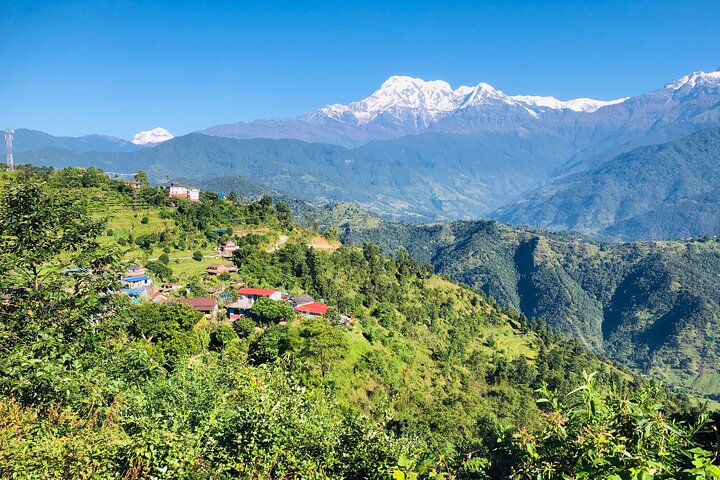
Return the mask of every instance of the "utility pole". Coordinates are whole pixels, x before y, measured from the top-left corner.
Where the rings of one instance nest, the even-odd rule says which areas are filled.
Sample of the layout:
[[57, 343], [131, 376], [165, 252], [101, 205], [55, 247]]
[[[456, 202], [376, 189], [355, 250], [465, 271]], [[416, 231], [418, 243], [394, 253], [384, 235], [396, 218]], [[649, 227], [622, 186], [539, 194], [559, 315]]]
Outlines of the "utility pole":
[[14, 130], [8, 129], [5, 133], [6, 146], [7, 154], [7, 171], [14, 171], [13, 148], [13, 142]]

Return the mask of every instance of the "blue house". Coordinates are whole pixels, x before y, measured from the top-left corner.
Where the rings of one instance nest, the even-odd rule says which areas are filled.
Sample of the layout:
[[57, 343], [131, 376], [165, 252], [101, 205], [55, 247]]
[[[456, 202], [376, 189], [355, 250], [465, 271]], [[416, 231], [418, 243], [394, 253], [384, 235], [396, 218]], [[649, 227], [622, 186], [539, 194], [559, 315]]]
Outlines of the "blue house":
[[129, 289], [144, 289], [148, 288], [153, 285], [153, 281], [150, 277], [145, 275], [135, 276], [122, 278], [121, 280], [124, 286]]

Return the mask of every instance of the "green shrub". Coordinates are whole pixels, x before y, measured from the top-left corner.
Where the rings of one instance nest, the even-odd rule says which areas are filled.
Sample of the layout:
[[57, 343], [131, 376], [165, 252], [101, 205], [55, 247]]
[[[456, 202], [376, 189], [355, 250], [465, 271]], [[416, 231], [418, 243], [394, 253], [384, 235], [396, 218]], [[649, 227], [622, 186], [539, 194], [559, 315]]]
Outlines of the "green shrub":
[[256, 318], [262, 321], [275, 323], [288, 320], [295, 317], [295, 313], [292, 307], [286, 302], [282, 300], [272, 300], [266, 297], [262, 297], [254, 303], [251, 309], [252, 315]]

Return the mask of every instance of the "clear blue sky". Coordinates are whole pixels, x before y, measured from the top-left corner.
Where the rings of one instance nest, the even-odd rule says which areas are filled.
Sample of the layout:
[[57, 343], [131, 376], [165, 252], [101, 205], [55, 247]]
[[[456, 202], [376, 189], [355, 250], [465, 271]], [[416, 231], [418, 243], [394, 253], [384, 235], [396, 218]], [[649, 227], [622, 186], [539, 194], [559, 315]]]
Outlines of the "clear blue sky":
[[251, 2], [64, 1], [3, 0], [0, 19], [0, 127], [34, 128], [58, 135], [100, 133], [129, 138], [137, 131], [161, 125], [177, 135], [216, 124], [261, 118], [291, 117], [330, 103], [352, 101], [369, 95], [388, 75], [401, 74], [449, 81], [453, 86], [486, 82], [510, 94], [553, 95], [562, 99], [583, 96], [606, 99], [643, 93], [694, 70], [712, 70], [720, 66], [720, 0], [579, 1], [417, 1]]

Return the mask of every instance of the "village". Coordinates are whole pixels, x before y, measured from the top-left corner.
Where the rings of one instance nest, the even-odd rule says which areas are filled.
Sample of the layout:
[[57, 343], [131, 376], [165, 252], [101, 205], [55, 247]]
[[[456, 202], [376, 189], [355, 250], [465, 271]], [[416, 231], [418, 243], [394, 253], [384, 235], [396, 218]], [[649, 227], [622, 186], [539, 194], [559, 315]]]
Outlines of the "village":
[[[261, 298], [288, 303], [297, 316], [309, 318], [323, 316], [327, 313], [328, 305], [306, 294], [294, 295], [274, 289], [248, 287], [241, 278], [232, 279], [231, 275], [237, 275], [239, 269], [229, 262], [239, 247], [231, 240], [224, 240], [216, 248], [216, 255], [223, 263], [214, 262], [207, 265], [204, 272], [205, 278], [229, 280], [231, 286], [219, 285], [206, 289], [207, 296], [199, 297], [191, 296], [191, 290], [188, 286], [178, 282], [166, 282], [158, 284], [151, 277], [145, 266], [134, 263], [125, 266], [125, 275], [120, 279], [122, 287], [116, 294], [125, 295], [135, 303], [147, 302], [160, 303], [176, 303], [186, 305], [193, 310], [201, 313], [212, 321], [225, 319], [233, 321], [250, 314], [253, 305]], [[200, 202], [200, 189], [173, 182], [165, 188], [168, 198], [186, 199], [192, 202]], [[280, 239], [270, 250], [276, 250], [287, 240], [287, 236], [281, 235]], [[128, 181], [127, 184], [134, 189], [140, 189], [143, 185], [137, 181]], [[224, 229], [217, 233], [227, 233]]]

